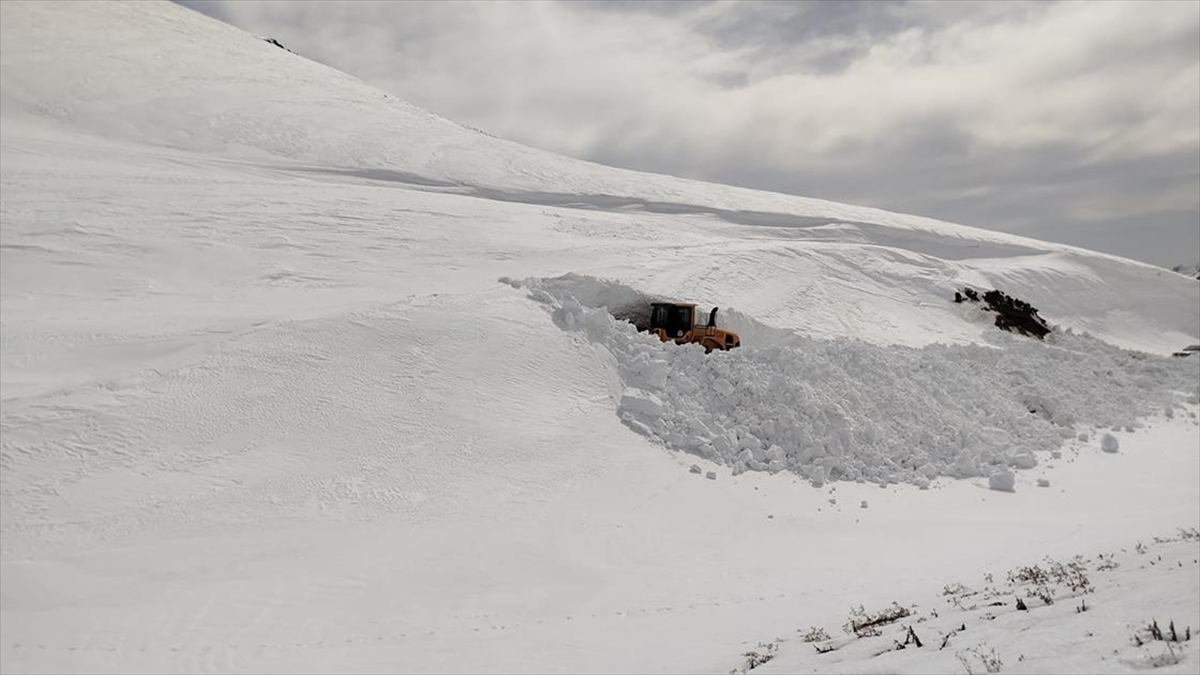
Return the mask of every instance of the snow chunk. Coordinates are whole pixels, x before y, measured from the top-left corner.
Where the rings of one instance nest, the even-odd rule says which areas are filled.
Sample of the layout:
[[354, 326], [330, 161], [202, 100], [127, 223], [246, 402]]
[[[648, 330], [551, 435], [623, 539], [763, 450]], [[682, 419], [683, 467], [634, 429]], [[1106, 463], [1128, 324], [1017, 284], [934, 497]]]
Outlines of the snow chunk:
[[1108, 453], [1116, 453], [1119, 449], [1119, 442], [1117, 438], [1110, 433], [1105, 433], [1101, 440], [1100, 446], [1102, 451]]
[[1009, 492], [1015, 492], [1015, 476], [1011, 471], [1005, 470], [999, 470], [989, 476], [989, 489], [998, 491]]
[[1029, 469], [1037, 466], [1037, 460], [1031, 451], [1027, 450], [1022, 450], [1013, 454], [1008, 461], [1009, 465], [1015, 468], [1022, 469]]
[[535, 289], [529, 293], [529, 297], [533, 300], [542, 304], [550, 305], [554, 304], [555, 300], [551, 295], [539, 289]]
[[657, 418], [663, 413], [663, 403], [659, 397], [651, 393], [635, 388], [627, 388], [623, 395], [618, 408], [620, 412], [627, 412], [636, 416], [652, 420]]
[[733, 391], [733, 386], [730, 381], [723, 377], [718, 377], [713, 383], [713, 390], [723, 396], [729, 396]]
[[653, 437], [654, 433], [648, 426], [635, 419], [628, 413], [626, 413], [621, 416], [622, 421], [633, 430], [641, 435], [648, 437]]

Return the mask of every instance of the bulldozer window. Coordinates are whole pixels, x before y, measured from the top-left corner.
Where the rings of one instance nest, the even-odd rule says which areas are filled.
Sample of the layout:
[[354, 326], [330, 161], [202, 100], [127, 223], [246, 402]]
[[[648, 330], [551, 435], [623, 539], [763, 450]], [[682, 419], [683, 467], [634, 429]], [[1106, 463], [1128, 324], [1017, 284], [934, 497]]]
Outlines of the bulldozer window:
[[692, 328], [692, 307], [660, 305], [654, 308], [651, 320], [652, 327], [664, 329], [668, 336], [675, 338], [681, 337]]
[[675, 337], [681, 337], [684, 333], [692, 328], [692, 308], [688, 307], [677, 307], [671, 308], [667, 329], [669, 334]]
[[668, 322], [668, 306], [659, 305], [659, 306], [654, 307], [651, 320], [651, 326], [655, 328], [665, 328]]

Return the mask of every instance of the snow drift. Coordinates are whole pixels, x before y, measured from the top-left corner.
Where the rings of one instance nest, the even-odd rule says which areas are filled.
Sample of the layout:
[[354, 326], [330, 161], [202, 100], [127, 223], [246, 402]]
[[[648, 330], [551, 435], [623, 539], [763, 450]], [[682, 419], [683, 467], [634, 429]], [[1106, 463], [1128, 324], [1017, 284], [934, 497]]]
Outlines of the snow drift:
[[1044, 343], [998, 331], [990, 335], [992, 345], [931, 345], [921, 348], [875, 345], [855, 340], [819, 340], [768, 328], [733, 310], [735, 329], [746, 332], [741, 349], [707, 355], [699, 346], [664, 343], [612, 315], [611, 307], [629, 307], [645, 296], [617, 282], [569, 275], [551, 279], [503, 280], [529, 289], [530, 297], [551, 306], [554, 322], [563, 329], [583, 334], [612, 353], [625, 388], [617, 412], [630, 427], [667, 445], [732, 467], [735, 475], [745, 470], [794, 471], [819, 486], [831, 479], [926, 485], [935, 478], [985, 476], [1004, 468], [1031, 469], [1061, 447], [1064, 440], [1099, 429], [1140, 426], [1139, 418], [1166, 413], [1200, 396], [1200, 364], [1126, 351], [1085, 336], [1052, 333]]

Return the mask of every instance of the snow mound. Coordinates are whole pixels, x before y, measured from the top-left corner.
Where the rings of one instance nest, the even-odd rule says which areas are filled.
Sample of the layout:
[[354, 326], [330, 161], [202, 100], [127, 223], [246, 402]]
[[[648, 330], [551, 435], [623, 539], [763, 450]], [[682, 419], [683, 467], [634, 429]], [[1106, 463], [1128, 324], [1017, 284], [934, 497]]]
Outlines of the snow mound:
[[767, 326], [735, 311], [726, 312], [743, 332], [741, 349], [706, 356], [701, 346], [665, 344], [612, 315], [606, 301], [625, 303], [645, 295], [619, 283], [572, 274], [550, 279], [503, 280], [550, 307], [555, 324], [611, 351], [624, 388], [617, 411], [628, 426], [674, 450], [685, 451], [732, 467], [733, 472], [790, 470], [817, 484], [838, 480], [925, 485], [939, 477], [980, 477], [1038, 466], [1038, 456], [1056, 451], [1082, 427], [1138, 426], [1138, 418], [1173, 408], [1197, 390], [1199, 364], [1127, 351], [1069, 332], [1048, 336], [1045, 344], [998, 332], [990, 345], [932, 345], [922, 348], [886, 347], [853, 340], [816, 340]]

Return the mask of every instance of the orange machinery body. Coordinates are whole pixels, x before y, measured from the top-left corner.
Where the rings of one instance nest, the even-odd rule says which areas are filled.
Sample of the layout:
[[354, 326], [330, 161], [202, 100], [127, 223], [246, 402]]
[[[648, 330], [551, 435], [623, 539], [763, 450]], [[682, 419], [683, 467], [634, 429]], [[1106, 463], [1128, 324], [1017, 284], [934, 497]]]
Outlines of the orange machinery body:
[[715, 324], [717, 307], [711, 311], [707, 325], [696, 323], [696, 305], [692, 303], [654, 303], [652, 307], [650, 331], [654, 333], [664, 342], [672, 341], [678, 344], [697, 343], [704, 347], [707, 353], [716, 350], [727, 350], [740, 346], [740, 338], [736, 332], [718, 328]]

